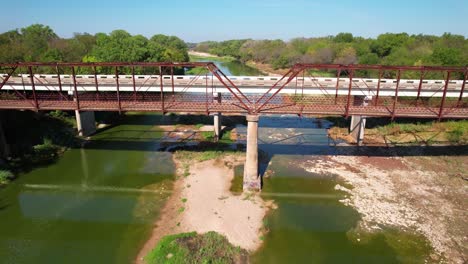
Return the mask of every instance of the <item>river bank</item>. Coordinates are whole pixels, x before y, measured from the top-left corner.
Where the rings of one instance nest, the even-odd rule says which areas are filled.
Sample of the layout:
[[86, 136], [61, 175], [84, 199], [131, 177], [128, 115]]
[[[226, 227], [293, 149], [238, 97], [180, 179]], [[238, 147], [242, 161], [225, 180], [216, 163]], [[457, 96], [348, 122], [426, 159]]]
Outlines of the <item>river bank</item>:
[[340, 200], [344, 205], [355, 208], [360, 214], [361, 218], [358, 224], [352, 232], [352, 238], [358, 241], [365, 240], [366, 233], [379, 233], [384, 228], [395, 228], [416, 234], [421, 234], [429, 241], [434, 251], [430, 256], [429, 262], [445, 263], [465, 263], [467, 256], [466, 220], [467, 196], [467, 183], [459, 177], [454, 177], [460, 170], [466, 172], [468, 169], [467, 156], [444, 156], [436, 157], [422, 156], [416, 152], [409, 156], [400, 156], [390, 148], [385, 151], [388, 155], [384, 156], [355, 155], [343, 153], [331, 156], [319, 156], [313, 159], [307, 159], [301, 166], [307, 171], [324, 175], [335, 175], [344, 181], [348, 186], [337, 184], [334, 188], [345, 193], [346, 197]]
[[213, 154], [179, 151], [174, 154], [174, 160], [177, 170], [177, 177], [174, 187], [174, 191], [164, 207], [161, 218], [156, 223], [150, 238], [137, 256], [136, 263], [144, 263], [144, 258], [158, 243], [162, 237], [173, 234], [189, 232], [206, 233], [210, 231], [214, 231], [227, 237], [230, 243], [253, 252], [261, 246], [262, 226], [264, 217], [268, 210], [274, 207], [273, 203], [266, 203], [256, 194], [235, 195], [230, 192], [231, 184], [234, 177], [234, 167], [244, 162], [244, 156], [242, 152], [236, 152], [228, 154], [218, 153]]

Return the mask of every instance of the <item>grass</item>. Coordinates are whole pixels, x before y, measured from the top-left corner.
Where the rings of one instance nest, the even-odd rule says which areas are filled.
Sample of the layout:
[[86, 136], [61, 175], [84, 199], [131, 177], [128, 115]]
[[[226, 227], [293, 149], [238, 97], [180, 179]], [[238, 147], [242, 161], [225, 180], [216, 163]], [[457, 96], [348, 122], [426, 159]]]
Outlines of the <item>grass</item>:
[[215, 135], [213, 131], [201, 131], [200, 134], [204, 140], [211, 141], [214, 139]]
[[[407, 134], [412, 134], [424, 138], [431, 143], [447, 141], [454, 144], [463, 144], [468, 142], [468, 120], [461, 120], [457, 121], [435, 122], [419, 123], [399, 123], [393, 122], [387, 125], [377, 127], [376, 129], [378, 133], [384, 136], [401, 136]], [[428, 135], [422, 136], [428, 132], [433, 132]]]
[[165, 263], [169, 264], [176, 263], [186, 263], [190, 264], [199, 263], [210, 263], [214, 264], [235, 263], [248, 263], [248, 254], [246, 250], [236, 247], [229, 243], [225, 237], [215, 232], [209, 232], [205, 234], [197, 234], [195, 231], [190, 233], [182, 233], [163, 237], [156, 247], [145, 258], [146, 263], [150, 264], [157, 263]]
[[193, 163], [195, 161], [205, 161], [207, 160], [216, 159], [228, 154], [233, 155], [243, 155], [243, 152], [235, 150], [229, 149], [218, 148], [212, 149], [206, 149], [200, 148], [195, 151], [185, 150], [177, 150], [175, 153], [175, 158], [181, 161], [185, 164], [189, 163]]
[[[439, 122], [434, 120], [414, 119], [399, 119], [393, 122], [388, 118], [367, 118], [365, 136], [368, 139], [382, 138], [391, 143], [398, 144], [419, 144], [421, 143], [429, 145], [437, 143], [463, 144], [468, 143], [468, 120], [452, 120]], [[335, 125], [329, 131], [331, 135], [348, 135], [349, 119], [325, 117]]]

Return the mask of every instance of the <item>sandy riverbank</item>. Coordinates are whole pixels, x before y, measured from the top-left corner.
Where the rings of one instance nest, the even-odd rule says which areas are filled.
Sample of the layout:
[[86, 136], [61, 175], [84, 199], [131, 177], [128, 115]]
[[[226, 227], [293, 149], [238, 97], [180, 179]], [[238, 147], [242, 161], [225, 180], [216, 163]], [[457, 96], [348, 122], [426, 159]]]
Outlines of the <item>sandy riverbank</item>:
[[362, 218], [357, 228], [362, 231], [373, 232], [385, 227], [392, 227], [422, 235], [428, 239], [436, 253], [430, 256], [434, 262], [443, 263], [466, 263], [468, 248], [466, 217], [466, 208], [468, 208], [468, 183], [458, 175], [450, 173], [454, 168], [448, 167], [457, 164], [467, 169], [466, 157], [462, 156], [442, 157], [421, 157], [416, 155], [407, 157], [329, 156], [318, 156], [303, 163], [303, 168], [309, 172], [337, 175], [353, 187], [346, 187], [338, 185], [334, 188], [349, 194], [341, 202], [356, 209], [360, 214]]
[[[190, 176], [179, 176], [175, 183], [174, 192], [168, 200], [160, 218], [155, 225], [150, 238], [145, 244], [137, 256], [136, 263], [144, 263], [143, 259], [146, 254], [155, 247], [160, 239], [165, 235], [195, 231], [201, 233], [215, 231], [226, 236], [231, 243], [251, 251], [256, 250], [261, 244], [260, 236], [261, 236], [262, 221], [269, 207], [258, 195], [247, 196], [243, 195], [235, 196], [229, 190], [234, 174], [233, 165], [242, 162], [243, 158], [228, 155], [222, 158], [200, 162], [193, 161], [189, 166]], [[185, 169], [182, 161], [176, 160], [178, 175], [183, 175]]]

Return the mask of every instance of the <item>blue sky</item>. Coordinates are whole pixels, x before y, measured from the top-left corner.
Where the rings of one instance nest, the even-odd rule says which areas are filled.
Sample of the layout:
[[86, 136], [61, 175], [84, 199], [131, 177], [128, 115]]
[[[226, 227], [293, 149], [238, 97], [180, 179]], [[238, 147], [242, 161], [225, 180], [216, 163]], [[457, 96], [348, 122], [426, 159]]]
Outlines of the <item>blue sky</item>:
[[206, 40], [220, 40], [244, 38], [263, 39], [282, 39], [286, 40], [296, 37], [311, 37], [333, 35], [340, 32], [350, 32], [357, 36], [374, 37], [381, 33], [390, 32], [407, 32], [411, 34], [431, 34], [440, 35], [446, 32], [468, 36], [468, 0], [344, 0], [340, 1], [326, 0], [272, 0], [268, 1], [250, 0], [225, 1], [221, 0], [167, 0], [163, 1], [139, 0], [115, 0], [111, 1], [99, 0], [0, 0], [4, 12], [0, 17], [0, 32], [23, 27], [36, 23], [48, 25], [61, 37], [71, 37], [74, 32], [86, 32], [90, 33], [103, 32], [108, 33], [116, 29], [123, 29], [133, 34], [141, 34], [148, 37], [159, 33], [178, 36], [186, 41], [195, 42]]

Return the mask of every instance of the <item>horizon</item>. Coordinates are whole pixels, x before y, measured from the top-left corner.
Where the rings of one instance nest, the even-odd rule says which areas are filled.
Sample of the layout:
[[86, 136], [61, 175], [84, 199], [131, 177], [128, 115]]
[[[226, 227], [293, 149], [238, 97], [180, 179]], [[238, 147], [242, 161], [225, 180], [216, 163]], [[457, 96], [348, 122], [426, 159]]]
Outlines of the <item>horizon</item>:
[[[71, 3], [47, 1], [20, 0], [8, 8], [10, 12], [0, 18], [0, 32], [23, 28], [33, 24], [42, 24], [48, 26], [61, 38], [71, 38], [76, 33], [88, 33], [93, 35], [100, 32], [108, 34], [114, 30], [122, 29], [133, 35], [141, 35], [148, 37], [159, 34], [176, 36], [188, 43], [197, 43], [205, 41], [221, 41], [235, 39], [280, 39], [286, 41], [296, 38], [311, 38], [332, 36], [342, 32], [352, 33], [354, 37], [374, 38], [383, 33], [407, 33], [411, 35], [431, 35], [440, 36], [447, 33], [468, 37], [468, 30], [465, 26], [468, 22], [468, 2], [453, 0], [446, 1], [441, 6], [439, 1], [414, 1], [410, 3], [400, 0], [392, 1], [392, 6], [367, 0], [356, 3], [347, 0], [334, 3], [319, 1], [294, 0], [287, 3], [277, 0], [267, 2], [240, 0], [235, 3], [218, 3], [211, 0], [198, 3], [182, 0], [171, 3], [144, 3], [140, 0], [130, 3], [120, 0], [111, 2], [83, 0], [79, 3]], [[315, 12], [319, 9], [330, 10], [329, 12]], [[435, 5], [439, 14], [434, 15]], [[288, 22], [282, 22], [281, 17]], [[206, 13], [206, 17], [199, 15]], [[330, 14], [334, 19], [329, 19]]]

